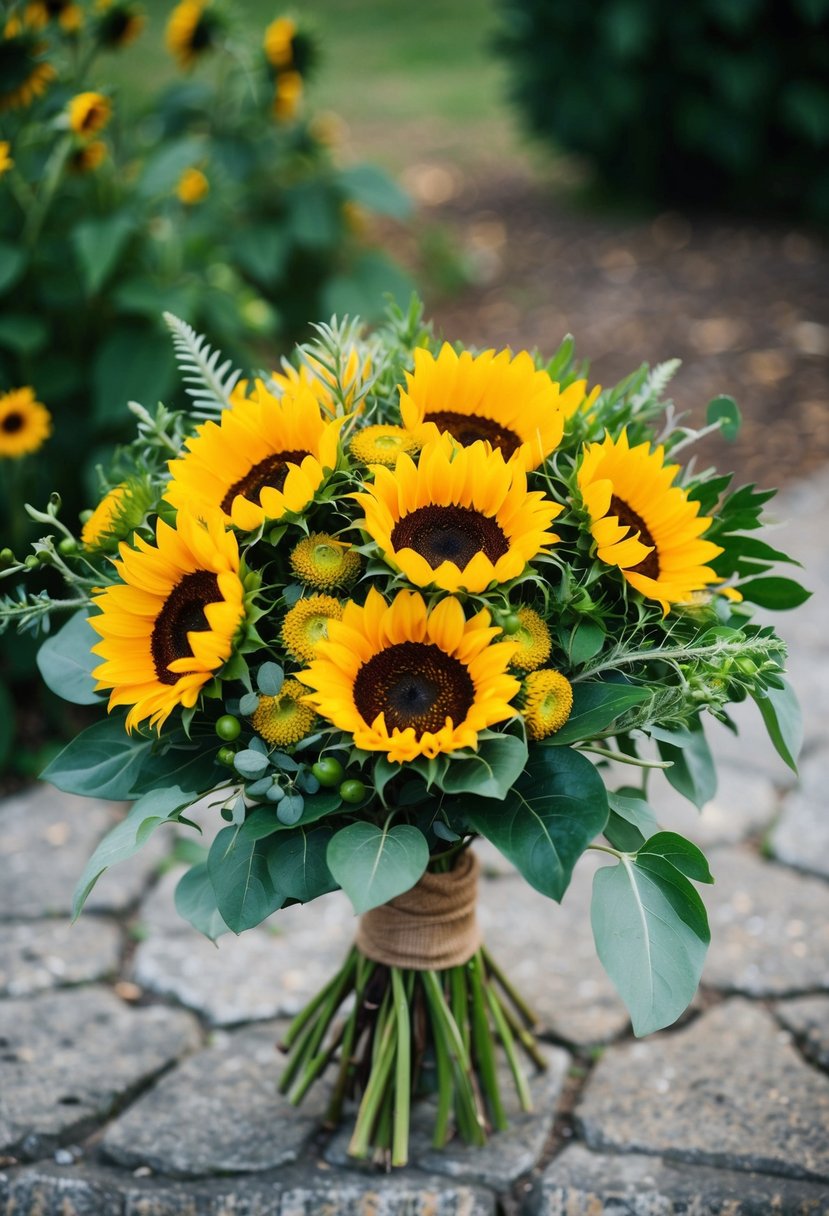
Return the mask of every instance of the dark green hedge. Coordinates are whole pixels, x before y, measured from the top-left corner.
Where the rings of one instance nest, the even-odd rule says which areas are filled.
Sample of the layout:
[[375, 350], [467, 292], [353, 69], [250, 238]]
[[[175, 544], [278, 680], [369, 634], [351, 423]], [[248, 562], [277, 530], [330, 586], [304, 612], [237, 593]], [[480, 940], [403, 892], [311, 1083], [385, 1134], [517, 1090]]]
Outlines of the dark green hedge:
[[829, 224], [829, 0], [497, 0], [502, 20], [496, 46], [511, 64], [511, 92], [531, 128], [560, 148], [588, 156], [604, 185], [619, 195], [655, 202], [680, 202], [715, 209], [727, 207], [750, 212], [772, 212]]

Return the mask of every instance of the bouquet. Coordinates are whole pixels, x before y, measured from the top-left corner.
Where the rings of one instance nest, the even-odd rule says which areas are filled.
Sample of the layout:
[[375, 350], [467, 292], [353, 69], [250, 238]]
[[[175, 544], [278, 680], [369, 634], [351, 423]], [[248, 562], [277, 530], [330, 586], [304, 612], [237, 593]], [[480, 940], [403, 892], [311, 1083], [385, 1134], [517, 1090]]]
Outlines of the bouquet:
[[641, 1036], [675, 1021], [694, 997], [710, 933], [696, 884], [713, 881], [705, 857], [693, 843], [658, 826], [658, 775], [702, 806], [715, 786], [703, 725], [710, 716], [730, 725], [729, 704], [753, 698], [779, 754], [794, 767], [798, 743], [797, 704], [784, 677], [785, 646], [771, 627], [752, 620], [753, 606], [791, 608], [808, 594], [770, 568], [789, 559], [756, 535], [770, 494], [684, 459], [695, 439], [713, 430], [733, 435], [740, 419], [732, 399], [717, 397], [695, 431], [663, 396], [675, 363], [640, 369], [612, 389], [591, 388], [568, 336], [549, 362], [525, 351], [472, 352], [435, 339], [415, 299], [373, 333], [351, 320], [315, 325], [315, 337], [278, 368], [245, 380], [182, 321], [167, 317], [192, 407], [182, 412], [132, 405], [138, 435], [114, 456], [100, 500], [77, 533], [61, 519], [59, 499], [29, 513], [46, 531], [12, 575], [46, 564], [65, 582], [62, 599], [19, 589], [4, 600], [3, 621], [36, 631], [61, 612], [69, 619], [40, 646], [38, 666], [49, 687], [81, 706], [107, 700], [108, 716], [79, 733], [43, 774], [66, 792], [134, 801], [128, 816], [100, 843], [78, 885], [76, 914], [101, 872], [137, 850], [160, 824], [173, 822], [204, 832], [209, 846], [177, 884], [177, 910], [210, 939], [250, 928], [285, 907], [342, 887], [360, 916], [355, 942], [342, 966], [287, 1030], [282, 1087], [295, 1103], [330, 1068], [329, 1125], [353, 1116], [350, 1153], [405, 1164], [412, 1097], [431, 1094], [436, 1146], [455, 1133], [474, 1145], [506, 1124], [501, 1086], [511, 1073], [522, 1105], [531, 1103], [523, 1062], [543, 1068], [531, 1011], [479, 937], [475, 919], [476, 837], [490, 841], [538, 891], [561, 901], [579, 857], [591, 849], [608, 861], [595, 874], [592, 919], [597, 951]]

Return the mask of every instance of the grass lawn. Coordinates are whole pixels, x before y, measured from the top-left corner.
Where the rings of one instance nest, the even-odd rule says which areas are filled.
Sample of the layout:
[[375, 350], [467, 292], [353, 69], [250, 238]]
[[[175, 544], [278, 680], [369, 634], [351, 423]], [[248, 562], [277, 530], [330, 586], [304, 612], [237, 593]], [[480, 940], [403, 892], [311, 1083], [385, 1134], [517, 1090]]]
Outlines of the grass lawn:
[[[402, 5], [383, 0], [302, 0], [302, 18], [314, 24], [321, 44], [321, 63], [307, 95], [313, 112], [333, 110], [344, 120], [349, 157], [370, 158], [397, 172], [419, 160], [435, 156], [454, 160], [460, 168], [494, 164], [505, 157], [520, 155], [518, 127], [505, 99], [504, 72], [489, 48], [497, 22], [492, 0], [422, 0], [416, 5]], [[135, 94], [175, 76], [176, 69], [163, 46], [163, 27], [171, 5], [160, 0], [144, 0], [150, 21], [141, 41], [114, 62], [113, 79]], [[251, 32], [260, 33], [269, 21], [286, 10], [263, 0], [247, 0], [236, 5], [236, 19]], [[210, 71], [208, 62], [196, 71]]]

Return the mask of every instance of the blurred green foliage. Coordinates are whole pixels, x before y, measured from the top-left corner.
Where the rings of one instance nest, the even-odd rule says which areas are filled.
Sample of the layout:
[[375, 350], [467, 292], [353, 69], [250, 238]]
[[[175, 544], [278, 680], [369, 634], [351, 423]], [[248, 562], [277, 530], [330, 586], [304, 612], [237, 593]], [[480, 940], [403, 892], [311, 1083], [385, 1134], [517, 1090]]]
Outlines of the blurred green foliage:
[[689, 4], [666, 4], [660, 0], [602, 0], [595, 4], [552, 3], [548, 0], [499, 0], [502, 26], [495, 45], [512, 67], [510, 91], [532, 129], [559, 148], [586, 155], [611, 193], [650, 203], [680, 202], [708, 209], [731, 208], [749, 213], [772, 212], [829, 224], [829, 0], [697, 0]]

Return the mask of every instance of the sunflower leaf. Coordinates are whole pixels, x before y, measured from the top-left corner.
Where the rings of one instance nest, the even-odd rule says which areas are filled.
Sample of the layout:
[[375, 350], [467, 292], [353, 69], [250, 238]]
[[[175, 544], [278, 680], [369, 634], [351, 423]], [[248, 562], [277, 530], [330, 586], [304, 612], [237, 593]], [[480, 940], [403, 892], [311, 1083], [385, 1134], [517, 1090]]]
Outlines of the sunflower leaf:
[[207, 863], [203, 862], [194, 866], [183, 875], [175, 888], [174, 901], [177, 912], [199, 932], [215, 943], [218, 937], [229, 931], [218, 909], [215, 895], [208, 871]]
[[564, 725], [544, 742], [544, 746], [559, 746], [589, 739], [607, 728], [622, 714], [651, 696], [649, 689], [632, 685], [607, 683], [597, 680], [573, 684], [573, 704], [569, 718]]

